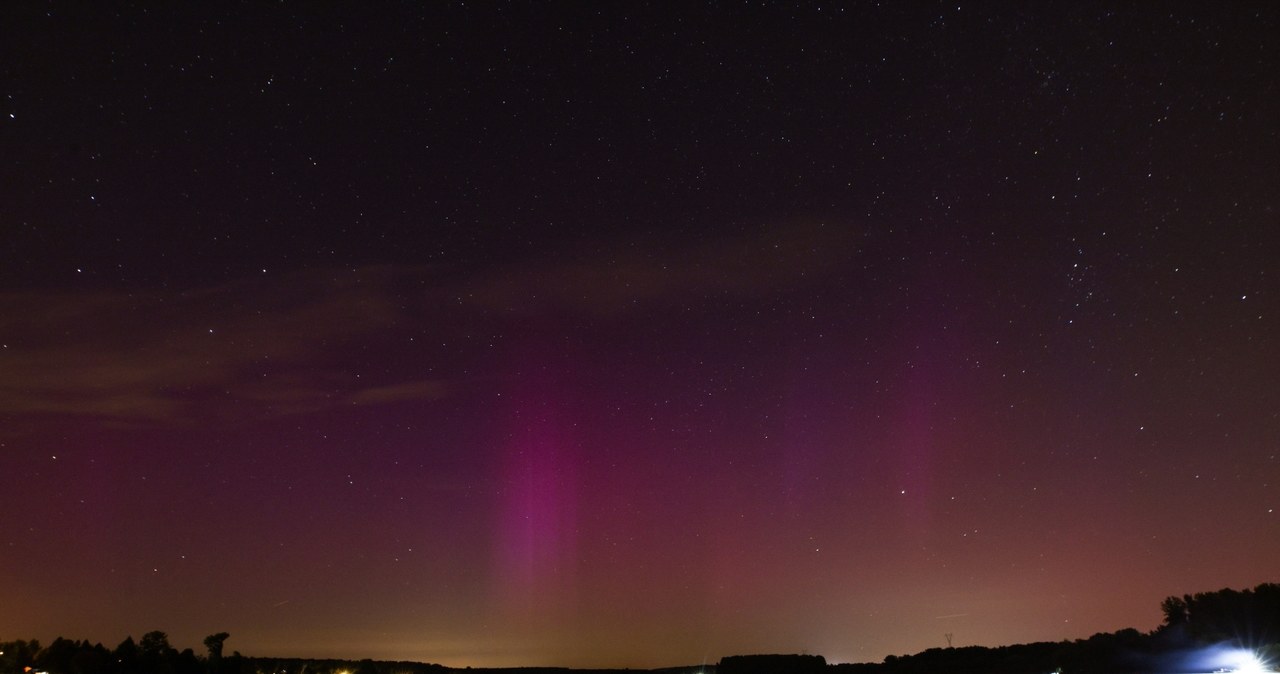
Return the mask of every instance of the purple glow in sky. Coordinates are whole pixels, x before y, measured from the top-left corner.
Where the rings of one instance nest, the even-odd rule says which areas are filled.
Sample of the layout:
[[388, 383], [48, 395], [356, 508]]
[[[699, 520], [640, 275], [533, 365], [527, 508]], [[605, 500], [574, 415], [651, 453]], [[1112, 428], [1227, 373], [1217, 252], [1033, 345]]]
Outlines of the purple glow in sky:
[[1280, 73], [1277, 11], [1268, 7], [899, 5], [484, 6], [440, 3], [383, 8], [62, 6], [6, 6], [0, 32], [0, 477], [0, 637], [118, 641], [159, 628], [182, 648], [223, 630], [242, 654], [416, 660], [463, 666], [655, 667], [694, 664], [740, 653], [811, 652], [834, 662], [867, 661], [939, 646], [1073, 639], [1122, 628], [1154, 629], [1164, 596], [1273, 581], [1280, 550], [1280, 314], [1277, 296]]

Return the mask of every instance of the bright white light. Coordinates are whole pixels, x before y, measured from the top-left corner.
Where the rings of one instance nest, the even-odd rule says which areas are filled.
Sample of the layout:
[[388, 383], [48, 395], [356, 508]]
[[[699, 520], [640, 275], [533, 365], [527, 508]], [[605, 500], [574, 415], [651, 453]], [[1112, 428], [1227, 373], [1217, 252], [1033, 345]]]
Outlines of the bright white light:
[[1244, 674], [1261, 674], [1268, 671], [1267, 667], [1254, 655], [1250, 654], [1241, 659], [1244, 661], [1235, 667], [1234, 671]]
[[1235, 649], [1224, 654], [1226, 667], [1229, 671], [1244, 674], [1263, 674], [1270, 671], [1266, 664], [1252, 651], [1245, 649]]
[[1181, 659], [1181, 665], [1175, 668], [1179, 671], [1251, 674], [1269, 674], [1273, 672], [1268, 663], [1259, 657], [1253, 650], [1244, 648], [1234, 648], [1223, 644], [1187, 652]]

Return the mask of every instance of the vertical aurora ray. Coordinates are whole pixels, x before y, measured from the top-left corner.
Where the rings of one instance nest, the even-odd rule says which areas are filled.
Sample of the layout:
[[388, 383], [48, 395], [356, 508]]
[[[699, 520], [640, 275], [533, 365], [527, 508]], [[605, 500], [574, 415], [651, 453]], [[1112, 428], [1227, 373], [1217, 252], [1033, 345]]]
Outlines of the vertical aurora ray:
[[499, 452], [499, 505], [494, 535], [493, 589], [498, 606], [513, 619], [521, 622], [532, 616], [556, 613], [573, 607], [577, 573], [580, 493], [576, 441], [571, 430], [569, 396], [561, 392], [546, 368], [524, 368], [524, 372], [539, 372], [528, 380], [518, 379], [506, 397], [510, 402], [506, 410]]

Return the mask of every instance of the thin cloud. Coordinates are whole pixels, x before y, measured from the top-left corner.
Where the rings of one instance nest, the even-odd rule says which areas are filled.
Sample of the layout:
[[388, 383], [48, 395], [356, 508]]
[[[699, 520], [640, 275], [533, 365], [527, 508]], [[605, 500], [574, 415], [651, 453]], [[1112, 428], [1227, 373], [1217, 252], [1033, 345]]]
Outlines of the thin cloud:
[[545, 312], [587, 313], [603, 319], [645, 306], [682, 306], [711, 300], [767, 298], [829, 278], [857, 255], [859, 243], [852, 228], [799, 224], [755, 230], [693, 244], [603, 241], [529, 261], [468, 271], [405, 265], [313, 270], [186, 290], [22, 292], [0, 294], [0, 415], [80, 415], [133, 424], [173, 423], [313, 413], [342, 406], [437, 400], [449, 394], [446, 382], [403, 372], [403, 376], [361, 377], [344, 366], [381, 352], [388, 335], [399, 329], [465, 332], [472, 323], [505, 316], [514, 319]]
[[82, 415], [132, 423], [182, 422], [221, 414], [219, 401], [238, 401], [237, 414], [256, 416], [305, 413], [354, 402], [377, 404], [413, 396], [430, 399], [443, 395], [442, 383], [418, 381], [363, 384], [336, 365], [349, 353], [405, 319], [406, 310], [393, 291], [396, 269], [372, 268], [357, 271], [299, 273], [274, 281], [245, 282], [178, 292], [29, 292], [0, 294], [0, 414]]
[[448, 393], [444, 382], [437, 380], [422, 380], [370, 388], [354, 392], [349, 397], [351, 403], [359, 405], [371, 405], [391, 403], [415, 400], [432, 400], [442, 398]]
[[757, 229], [737, 237], [721, 238], [674, 248], [654, 242], [618, 245], [615, 241], [595, 247], [583, 246], [572, 255], [498, 267], [471, 278], [456, 292], [460, 297], [489, 308], [518, 314], [549, 310], [615, 314], [637, 306], [658, 303], [686, 304], [712, 298], [753, 298], [768, 297], [826, 279], [858, 253], [857, 232], [851, 228], [811, 224], [796, 224], [788, 226]]

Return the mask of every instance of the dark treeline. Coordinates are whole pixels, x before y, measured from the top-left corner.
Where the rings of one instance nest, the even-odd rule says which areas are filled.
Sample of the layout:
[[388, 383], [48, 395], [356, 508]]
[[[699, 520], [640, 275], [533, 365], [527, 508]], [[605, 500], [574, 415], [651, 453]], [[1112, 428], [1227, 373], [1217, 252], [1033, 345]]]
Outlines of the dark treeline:
[[1058, 671], [1073, 674], [1121, 674], [1153, 671], [1154, 656], [1160, 651], [1151, 636], [1130, 628], [1114, 633], [1098, 634], [1085, 640], [1023, 644], [998, 647], [979, 647], [933, 648], [914, 655], [888, 656], [883, 663], [832, 665], [838, 674], [912, 674], [930, 672], [1001, 674], [1045, 673]]
[[[715, 665], [650, 670], [655, 674], [923, 674], [943, 671], [955, 674], [1039, 674], [1058, 671], [1067, 674], [1121, 674], [1172, 670], [1177, 654], [1216, 644], [1248, 649], [1280, 665], [1280, 584], [1262, 584], [1252, 589], [1219, 591], [1168, 597], [1161, 604], [1164, 622], [1150, 633], [1127, 629], [1079, 640], [990, 647], [933, 648], [913, 655], [890, 656], [880, 663], [827, 665], [822, 656], [798, 655], [728, 656]], [[130, 637], [111, 649], [99, 643], [58, 638], [45, 647], [35, 640], [0, 641], [0, 674], [43, 672], [50, 674], [448, 674], [455, 671], [479, 674], [613, 674], [627, 670], [572, 670], [565, 668], [474, 669], [456, 670], [435, 664], [388, 661], [250, 657], [239, 653], [223, 656], [223, 645], [230, 635], [224, 632], [204, 638], [206, 652], [198, 654], [189, 648], [181, 651], [171, 646], [164, 631], [147, 632], [136, 642]]]
[[170, 645], [166, 632], [147, 632], [137, 643], [130, 636], [113, 649], [86, 640], [75, 641], [59, 637], [43, 648], [37, 640], [0, 641], [0, 674], [22, 674], [26, 672], [45, 672], [55, 674], [444, 674], [452, 670], [441, 665], [412, 662], [361, 660], [249, 657], [236, 652], [229, 656], [222, 654], [223, 645], [230, 635], [226, 633], [213, 634], [203, 640], [208, 653], [198, 655], [190, 648], [180, 651]]
[[1146, 634], [1129, 628], [1112, 633], [1101, 633], [1082, 640], [1025, 644], [995, 647], [934, 648], [914, 655], [889, 656], [881, 663], [832, 665], [839, 674], [923, 674], [927, 672], [947, 672], [955, 674], [1018, 674], [1061, 671], [1065, 674], [1123, 674], [1158, 671], [1180, 671], [1178, 656], [1200, 648], [1218, 645], [1251, 650], [1275, 666], [1280, 660], [1280, 584], [1263, 584], [1254, 588], [1240, 591], [1230, 589], [1168, 598], [1161, 604], [1164, 620], [1160, 627]]
[[823, 656], [815, 655], [793, 655], [771, 654], [769, 655], [745, 655], [724, 657], [719, 662], [716, 674], [826, 674], [827, 664]]

